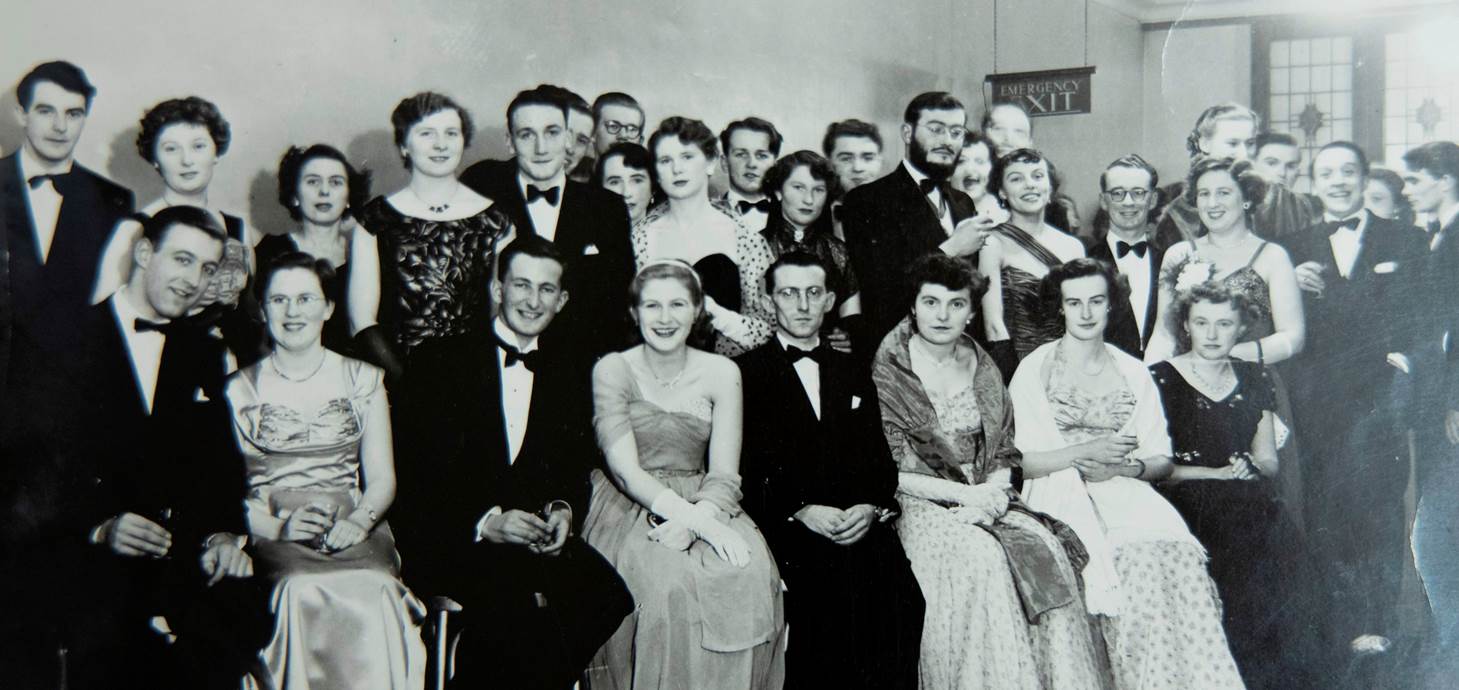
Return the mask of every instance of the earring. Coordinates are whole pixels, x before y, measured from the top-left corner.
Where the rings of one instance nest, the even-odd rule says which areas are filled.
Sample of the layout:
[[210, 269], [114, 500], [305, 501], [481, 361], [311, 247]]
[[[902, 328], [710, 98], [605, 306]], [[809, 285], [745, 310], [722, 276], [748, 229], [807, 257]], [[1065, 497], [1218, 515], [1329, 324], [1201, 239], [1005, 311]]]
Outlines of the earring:
[[1243, 209], [1248, 211], [1251, 207], [1251, 203], [1250, 202], [1247, 202], [1243, 203]]

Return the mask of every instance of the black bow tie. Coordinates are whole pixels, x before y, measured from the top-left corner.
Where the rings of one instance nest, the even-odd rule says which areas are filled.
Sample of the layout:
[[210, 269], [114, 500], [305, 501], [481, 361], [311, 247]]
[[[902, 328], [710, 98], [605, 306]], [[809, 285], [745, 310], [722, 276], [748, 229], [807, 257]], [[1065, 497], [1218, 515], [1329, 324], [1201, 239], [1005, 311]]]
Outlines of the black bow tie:
[[1440, 232], [1442, 228], [1440, 221], [1436, 219], [1434, 219], [1427, 222], [1426, 228], [1429, 235], [1432, 236]]
[[175, 322], [158, 322], [140, 318], [134, 320], [134, 329], [137, 333], [154, 332], [158, 332], [165, 336], [175, 327]]
[[517, 348], [496, 337], [495, 340], [497, 345], [505, 354], [504, 367], [511, 367], [520, 362], [530, 371], [535, 373], [540, 362], [540, 351], [536, 350], [527, 353], [523, 353]]
[[1116, 258], [1123, 258], [1133, 250], [1137, 257], [1143, 258], [1146, 254], [1149, 248], [1149, 241], [1138, 241], [1132, 245], [1123, 241], [1117, 241], [1116, 246]]
[[1329, 233], [1343, 229], [1352, 230], [1356, 230], [1361, 222], [1361, 214], [1356, 214], [1348, 218], [1339, 221], [1335, 221], [1327, 223]]
[[935, 180], [931, 178], [925, 178], [919, 181], [919, 187], [924, 195], [930, 195], [934, 190], [939, 191], [945, 199], [949, 195], [950, 185], [946, 180]]
[[64, 196], [63, 188], [69, 179], [71, 173], [67, 172], [66, 173], [46, 174], [32, 176], [28, 178], [27, 182], [31, 190], [37, 189], [48, 180], [52, 182], [54, 187], [58, 193]]
[[529, 204], [539, 199], [545, 199], [551, 206], [556, 206], [559, 200], [560, 188], [555, 186], [544, 190], [539, 188], [534, 185], [529, 184], [526, 188], [526, 199]]
[[762, 199], [759, 201], [754, 202], [742, 200], [737, 203], [736, 207], [740, 215], [746, 214], [751, 210], [757, 210], [764, 213], [770, 212], [771, 202], [767, 199]]
[[823, 345], [810, 350], [806, 350], [792, 345], [786, 345], [784, 351], [789, 361], [793, 364], [804, 358], [809, 358], [819, 364], [823, 363], [826, 357], [826, 349]]

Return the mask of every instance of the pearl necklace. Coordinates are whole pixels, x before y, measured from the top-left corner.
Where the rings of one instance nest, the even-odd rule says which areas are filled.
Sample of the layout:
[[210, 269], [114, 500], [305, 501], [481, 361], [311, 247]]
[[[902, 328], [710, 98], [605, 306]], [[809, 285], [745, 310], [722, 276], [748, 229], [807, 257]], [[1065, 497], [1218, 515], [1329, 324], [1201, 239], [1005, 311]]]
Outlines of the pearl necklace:
[[270, 366], [278, 376], [289, 382], [300, 383], [308, 381], [319, 372], [322, 368], [326, 359], [327, 352], [321, 354], [319, 362], [311, 372], [301, 378], [292, 378], [284, 373], [277, 363], [276, 353], [272, 353], [269, 358]]
[[1217, 382], [1214, 383], [1207, 379], [1201, 374], [1195, 361], [1190, 362], [1189, 369], [1199, 382], [1205, 386], [1210, 392], [1214, 393], [1223, 390], [1223, 386], [1227, 381], [1228, 376], [1233, 375], [1233, 369], [1230, 360], [1222, 360], [1217, 377]]

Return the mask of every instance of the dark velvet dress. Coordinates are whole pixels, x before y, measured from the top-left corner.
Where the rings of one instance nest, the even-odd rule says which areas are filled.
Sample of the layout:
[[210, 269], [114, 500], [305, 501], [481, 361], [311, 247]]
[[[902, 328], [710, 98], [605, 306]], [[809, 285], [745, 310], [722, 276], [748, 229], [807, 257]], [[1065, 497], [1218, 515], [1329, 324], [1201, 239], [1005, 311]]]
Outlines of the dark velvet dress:
[[398, 353], [408, 359], [411, 349], [429, 339], [458, 335], [488, 323], [492, 313], [489, 293], [491, 274], [502, 240], [512, 232], [512, 223], [505, 213], [493, 206], [466, 218], [444, 221], [427, 220], [404, 215], [381, 196], [366, 204], [359, 219], [362, 226], [378, 239], [380, 262], [380, 295], [377, 323], [390, 338]]
[[[1318, 677], [1309, 675], [1321, 668], [1321, 631], [1311, 624], [1324, 610], [1301, 535], [1284, 509], [1275, 479], [1263, 478], [1255, 480], [1194, 480], [1158, 485], [1160, 491], [1180, 513], [1194, 535], [1209, 552], [1208, 566], [1223, 601], [1223, 620], [1231, 651], [1249, 688], [1320, 687]], [[1253, 362], [1232, 361], [1237, 387], [1222, 400], [1212, 400], [1191, 386], [1168, 360], [1150, 367], [1163, 402], [1174, 452], [1175, 465], [1224, 468], [1233, 454], [1249, 452], [1263, 414], [1276, 410], [1275, 383], [1265, 367]]]

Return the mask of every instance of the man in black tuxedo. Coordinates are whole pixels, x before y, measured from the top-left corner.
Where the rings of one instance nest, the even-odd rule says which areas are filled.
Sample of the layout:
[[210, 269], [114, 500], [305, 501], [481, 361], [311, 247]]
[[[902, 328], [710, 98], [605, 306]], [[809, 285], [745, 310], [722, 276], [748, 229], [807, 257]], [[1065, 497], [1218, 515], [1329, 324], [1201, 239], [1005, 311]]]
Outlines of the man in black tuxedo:
[[1306, 524], [1333, 583], [1336, 635], [1359, 652], [1387, 651], [1397, 628], [1396, 611], [1407, 545], [1403, 498], [1409, 478], [1406, 444], [1390, 396], [1397, 377], [1408, 377], [1411, 364], [1402, 353], [1412, 350], [1414, 301], [1429, 291], [1421, 282], [1424, 247], [1420, 231], [1373, 215], [1362, 208], [1369, 162], [1359, 146], [1340, 140], [1321, 147], [1312, 160], [1313, 191], [1324, 207], [1323, 221], [1286, 240], [1304, 296], [1307, 330], [1305, 351], [1291, 362], [1295, 424], [1303, 450], [1318, 461], [1304, 466]]
[[601, 156], [614, 144], [624, 142], [642, 145], [646, 116], [639, 102], [629, 94], [621, 92], [607, 92], [597, 96], [592, 105], [592, 114], [595, 125], [593, 137], [594, 155], [584, 158], [590, 171], [596, 163], [597, 158]]
[[539, 338], [568, 301], [562, 251], [550, 241], [529, 235], [517, 239], [503, 251], [493, 292], [500, 309], [490, 332], [472, 333], [421, 347], [402, 384], [395, 409], [399, 492], [391, 516], [409, 585], [422, 596], [447, 595], [464, 606], [465, 626], [457, 656], [457, 678], [462, 687], [569, 688], [633, 607], [631, 596], [610, 563], [572, 532], [586, 514], [590, 471], [597, 456], [591, 421], [590, 357], [571, 348], [538, 348]]
[[899, 508], [894, 496], [898, 474], [883, 436], [876, 392], [869, 376], [850, 357], [819, 342], [818, 329], [836, 300], [827, 286], [828, 265], [815, 255], [796, 251], [781, 256], [766, 273], [766, 308], [776, 315], [776, 338], [737, 359], [743, 377], [745, 409], [742, 467], [745, 509], [763, 529], [787, 586], [787, 611], [806, 632], [793, 638], [787, 651], [787, 687], [917, 688], [918, 660], [925, 601], [890, 519]]
[[1135, 358], [1142, 359], [1151, 336], [1160, 325], [1156, 316], [1159, 290], [1158, 275], [1164, 251], [1150, 241], [1154, 228], [1150, 218], [1158, 187], [1158, 172], [1138, 154], [1129, 154], [1110, 163], [1100, 177], [1100, 203], [1109, 220], [1107, 233], [1088, 244], [1088, 255], [1112, 265], [1129, 282], [1130, 294], [1127, 300], [1113, 306], [1106, 334], [1107, 340]]
[[966, 130], [966, 110], [954, 96], [943, 92], [928, 92], [915, 97], [906, 108], [901, 133], [907, 152], [904, 162], [893, 173], [855, 188], [845, 196], [840, 216], [853, 268], [860, 281], [867, 342], [857, 343], [853, 349], [869, 359], [883, 338], [910, 309], [913, 293], [905, 278], [907, 268], [918, 258], [936, 250], [976, 263], [976, 254], [985, 240], [984, 233], [995, 224], [988, 216], [976, 216], [971, 198], [949, 184]]
[[768, 190], [763, 189], [764, 176], [777, 159], [783, 143], [783, 135], [768, 121], [755, 116], [730, 123], [719, 135], [723, 153], [722, 161], [729, 185], [721, 200], [740, 220], [745, 227], [756, 233], [763, 231], [767, 223], [771, 206]]
[[[31, 418], [31, 430], [47, 437], [46, 453], [31, 457], [28, 512], [36, 538], [20, 561], [30, 577], [28, 602], [48, 607], [31, 619], [53, 622], [66, 653], [69, 688], [109, 688], [129, 677], [150, 687], [236, 687], [267, 637], [266, 598], [251, 580], [252, 562], [242, 550], [246, 528], [242, 506], [245, 490], [243, 462], [233, 440], [229, 411], [222, 393], [225, 376], [224, 345], [182, 318], [198, 303], [222, 256], [226, 233], [207, 210], [183, 206], [167, 208], [146, 222], [134, 251], [134, 268], [128, 283], [108, 300], [87, 310], [60, 371], [47, 390], [27, 401], [40, 413]], [[164, 646], [164, 631], [177, 635], [170, 647]]]
[[[115, 225], [133, 211], [133, 194], [74, 162], [74, 153], [88, 116], [95, 90], [79, 67], [63, 61], [38, 65], [20, 81], [16, 89], [18, 115], [25, 136], [19, 151], [0, 159], [0, 416], [9, 421], [22, 411], [33, 389], [46, 387], [47, 353], [73, 340], [71, 330], [91, 303], [102, 251]], [[0, 427], [0, 454], [7, 433]]]
[[517, 94], [507, 109], [508, 145], [514, 156], [508, 162], [483, 161], [469, 167], [460, 178], [463, 183], [495, 201], [513, 221], [519, 236], [537, 235], [555, 243], [572, 266], [563, 289], [577, 298], [562, 312], [557, 326], [547, 337], [547, 345], [571, 345], [596, 356], [626, 346], [631, 330], [628, 320], [627, 287], [634, 271], [627, 209], [619, 195], [596, 186], [567, 179], [564, 167], [564, 151], [571, 133], [568, 127], [569, 108], [555, 87], [540, 86]]
[[845, 235], [841, 220], [841, 209], [846, 193], [857, 187], [880, 177], [883, 169], [883, 141], [877, 125], [855, 119], [830, 123], [822, 140], [822, 150], [837, 174], [836, 197], [831, 200], [829, 211], [832, 216], [835, 235], [844, 241]]

